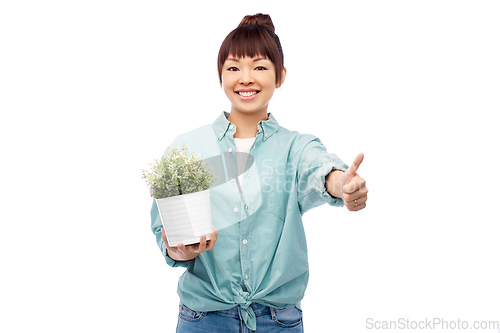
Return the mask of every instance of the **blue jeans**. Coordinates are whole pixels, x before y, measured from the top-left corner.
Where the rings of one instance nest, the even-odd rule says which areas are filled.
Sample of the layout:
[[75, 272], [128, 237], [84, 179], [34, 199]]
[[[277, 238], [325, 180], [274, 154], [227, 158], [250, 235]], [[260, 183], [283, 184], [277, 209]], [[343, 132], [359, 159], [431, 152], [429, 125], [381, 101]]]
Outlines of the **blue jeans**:
[[253, 302], [251, 306], [256, 316], [257, 327], [257, 331], [249, 330], [242, 319], [239, 305], [228, 310], [208, 312], [202, 312], [194, 311], [183, 305], [179, 305], [179, 316], [177, 328], [177, 333], [249, 333], [257, 332], [276, 333], [304, 333], [303, 326], [302, 311], [297, 308], [276, 309], [261, 305]]

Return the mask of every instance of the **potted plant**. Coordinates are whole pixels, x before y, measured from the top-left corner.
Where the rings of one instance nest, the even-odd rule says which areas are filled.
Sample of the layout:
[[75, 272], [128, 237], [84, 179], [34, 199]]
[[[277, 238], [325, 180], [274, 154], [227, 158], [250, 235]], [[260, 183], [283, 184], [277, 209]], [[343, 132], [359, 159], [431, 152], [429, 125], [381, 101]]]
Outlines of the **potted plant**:
[[142, 169], [143, 177], [150, 188], [150, 193], [157, 203], [159, 213], [166, 233], [169, 246], [174, 247], [180, 242], [186, 245], [198, 243], [202, 235], [206, 235], [209, 241], [212, 230], [212, 220], [210, 204], [209, 188], [217, 179], [208, 165], [197, 152], [193, 152], [190, 159], [187, 153], [188, 147], [184, 144], [181, 149], [173, 148], [168, 148], [162, 158], [149, 165], [152, 167], [150, 172]]

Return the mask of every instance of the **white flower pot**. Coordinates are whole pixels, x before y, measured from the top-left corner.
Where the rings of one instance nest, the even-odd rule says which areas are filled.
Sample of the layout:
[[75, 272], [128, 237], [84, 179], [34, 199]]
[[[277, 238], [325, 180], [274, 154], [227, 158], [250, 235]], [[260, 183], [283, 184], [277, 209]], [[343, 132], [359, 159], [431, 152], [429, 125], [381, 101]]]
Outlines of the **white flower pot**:
[[209, 189], [203, 191], [171, 197], [159, 199], [155, 199], [157, 204], [160, 215], [166, 234], [169, 246], [174, 247], [180, 242], [186, 245], [199, 243], [201, 235], [206, 235], [209, 241], [212, 230], [212, 219], [210, 203]]

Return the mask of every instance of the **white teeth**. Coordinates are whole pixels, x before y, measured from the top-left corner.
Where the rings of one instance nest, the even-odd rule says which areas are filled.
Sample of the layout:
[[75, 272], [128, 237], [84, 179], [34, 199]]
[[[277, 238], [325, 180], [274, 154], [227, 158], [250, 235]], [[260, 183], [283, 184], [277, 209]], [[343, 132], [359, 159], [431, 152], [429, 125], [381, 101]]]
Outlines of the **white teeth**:
[[241, 96], [248, 97], [257, 93], [256, 91], [245, 92], [241, 91], [239, 92], [238, 92]]

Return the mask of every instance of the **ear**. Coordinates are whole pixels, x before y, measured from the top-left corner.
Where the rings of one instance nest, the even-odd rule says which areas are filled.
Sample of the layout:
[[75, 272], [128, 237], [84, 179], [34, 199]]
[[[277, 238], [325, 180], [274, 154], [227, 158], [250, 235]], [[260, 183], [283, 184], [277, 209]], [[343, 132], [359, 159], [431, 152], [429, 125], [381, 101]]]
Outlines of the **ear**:
[[284, 83], [287, 71], [286, 67], [284, 67], [282, 72], [281, 81], [281, 82], [276, 85], [276, 88], [282, 87], [280, 86]]

